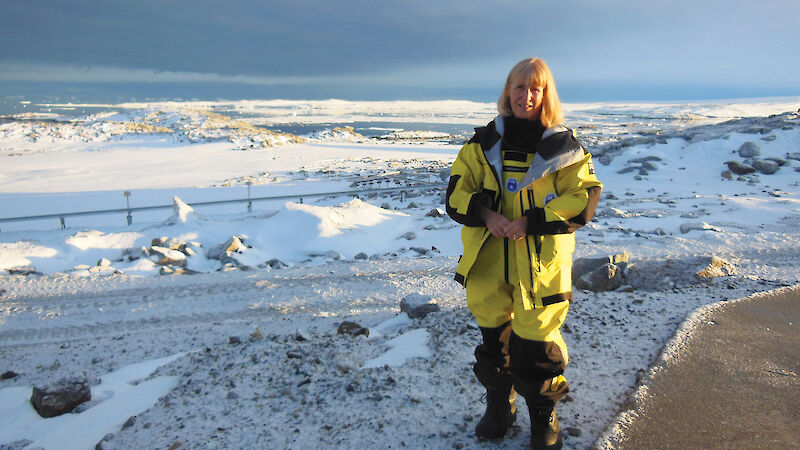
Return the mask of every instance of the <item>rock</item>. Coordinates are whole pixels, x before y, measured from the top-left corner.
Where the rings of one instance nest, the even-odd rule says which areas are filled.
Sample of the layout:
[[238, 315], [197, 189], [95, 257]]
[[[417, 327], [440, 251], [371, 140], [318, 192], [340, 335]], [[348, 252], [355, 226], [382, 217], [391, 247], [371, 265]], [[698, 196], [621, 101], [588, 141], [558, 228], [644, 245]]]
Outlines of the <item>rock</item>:
[[763, 174], [769, 175], [773, 174], [778, 171], [780, 166], [774, 161], [766, 160], [756, 160], [753, 164], [754, 169]]
[[111, 265], [111, 261], [105, 258], [101, 258], [103, 259], [98, 260], [96, 264], [96, 266], [110, 267]]
[[357, 260], [366, 260], [369, 258], [367, 254], [363, 252], [360, 252], [354, 256], [354, 259]]
[[570, 436], [576, 437], [580, 437], [582, 433], [580, 428], [572, 427], [566, 427], [567, 434]]
[[743, 158], [748, 158], [760, 156], [761, 151], [759, 146], [755, 142], [747, 141], [740, 146], [738, 150], [738, 154]]
[[331, 250], [324, 253], [324, 257], [332, 260], [336, 260], [337, 261], [342, 259], [342, 255], [339, 253], [335, 251]]
[[236, 345], [241, 344], [241, 340], [239, 337], [235, 336], [230, 336], [229, 339], [228, 343], [232, 345]]
[[156, 246], [150, 246], [150, 255], [158, 258], [157, 264], [164, 266], [170, 265], [185, 268], [187, 263], [187, 256], [182, 252], [164, 247]]
[[642, 169], [645, 169], [649, 171], [657, 170], [658, 169], [657, 166], [656, 166], [650, 162], [645, 161], [645, 162], [642, 163]]
[[414, 209], [419, 207], [415, 202], [411, 202], [407, 205], [407, 209]]
[[112, 446], [108, 443], [111, 441], [115, 438], [115, 434], [113, 433], [107, 433], [95, 446], [95, 450], [106, 450], [111, 448]]
[[124, 430], [131, 427], [135, 424], [137, 419], [136, 416], [132, 416], [127, 419], [123, 425], [122, 424], [121, 430]]
[[428, 217], [442, 217], [446, 215], [445, 211], [443, 209], [439, 208], [435, 208], [428, 212], [425, 216]]
[[756, 169], [750, 166], [734, 161], [729, 161], [725, 163], [731, 172], [738, 175], [744, 175], [752, 173], [756, 171]]
[[440, 307], [430, 296], [419, 293], [412, 293], [403, 298], [400, 303], [400, 308], [401, 312], [405, 312], [410, 318], [423, 318], [432, 312], [436, 312], [440, 311]]
[[652, 161], [662, 161], [662, 158], [661, 158], [657, 156], [645, 156], [647, 157], [642, 157], [629, 160], [628, 162], [631, 163], [648, 163]]
[[343, 373], [348, 373], [358, 368], [359, 364], [357, 359], [355, 355], [349, 352], [335, 352], [332, 356], [332, 361], [334, 365], [337, 369]]
[[167, 450], [177, 450], [177, 449], [182, 447], [183, 444], [179, 441], [175, 441], [169, 446]]
[[273, 269], [281, 269], [286, 268], [289, 266], [287, 264], [283, 262], [278, 259], [271, 259], [265, 263], [267, 265]]
[[42, 387], [33, 387], [33, 392], [30, 401], [34, 408], [40, 416], [46, 418], [55, 417], [72, 411], [76, 406], [87, 401], [91, 400], [91, 392], [85, 374], [79, 376], [68, 378], [63, 378], [52, 384]]
[[705, 222], [688, 222], [680, 225], [680, 229], [681, 233], [685, 234], [693, 230], [706, 230], [718, 232], [721, 232], [722, 230], [709, 224]]
[[788, 161], [784, 159], [776, 157], [769, 157], [764, 159], [767, 161], [771, 161], [774, 162], [780, 166], [784, 166], [788, 164]]
[[622, 282], [622, 269], [625, 262], [620, 262], [618, 265], [607, 263], [573, 280], [575, 287], [582, 290], [587, 290], [595, 292], [602, 292], [614, 290], [621, 286]]
[[337, 334], [346, 334], [355, 337], [361, 335], [369, 336], [369, 329], [361, 326], [357, 323], [349, 321], [344, 321], [337, 327]]
[[733, 179], [732, 173], [730, 170], [726, 170], [721, 173], [721, 177], [726, 179], [731, 180]]
[[381, 204], [381, 207], [382, 209], [391, 210], [393, 209], [391, 205], [389, 203], [385, 202]]
[[209, 250], [208, 255], [208, 259], [219, 259], [223, 256], [229, 256], [233, 253], [238, 251], [244, 248], [246, 248], [239, 236], [232, 236], [231, 238]]
[[311, 341], [311, 335], [309, 335], [306, 331], [301, 329], [297, 329], [295, 333], [295, 340], [300, 342], [307, 341]]
[[630, 259], [630, 255], [627, 251], [623, 253], [601, 257], [588, 257], [580, 258], [574, 261], [572, 269], [572, 275], [573, 279], [576, 279], [583, 275], [603, 266], [606, 264], [616, 264], [624, 262], [628, 263]]
[[44, 275], [32, 266], [16, 266], [18, 267], [13, 267], [5, 269], [10, 275], [22, 275], [26, 276], [33, 275]]
[[253, 340], [259, 340], [264, 339], [264, 336], [260, 328], [261, 327], [256, 327], [255, 331], [249, 335], [250, 339]]
[[408, 232], [404, 234], [400, 237], [402, 238], [410, 241], [416, 239], [416, 237], [415, 233], [411, 232]]
[[627, 167], [626, 167], [617, 171], [618, 174], [623, 174], [627, 173], [632, 172], [635, 170], [639, 169], [639, 167], [633, 166], [629, 166]]
[[5, 372], [0, 375], [0, 380], [5, 380], [14, 378], [18, 376], [18, 373], [15, 372], [11, 370]]
[[800, 152], [796, 152], [794, 153], [787, 153], [786, 156], [787, 159], [795, 160], [800, 161]]
[[694, 274], [699, 279], [734, 275], [738, 273], [737, 269], [730, 263], [714, 255], [714, 256], [701, 258], [700, 266], [703, 267]]
[[169, 239], [167, 236], [161, 236], [163, 237], [153, 238], [151, 241], [151, 247], [154, 246], [166, 246]]
[[429, 249], [421, 247], [410, 247], [410, 250], [414, 251], [420, 255], [422, 256], [427, 254], [431, 251]]

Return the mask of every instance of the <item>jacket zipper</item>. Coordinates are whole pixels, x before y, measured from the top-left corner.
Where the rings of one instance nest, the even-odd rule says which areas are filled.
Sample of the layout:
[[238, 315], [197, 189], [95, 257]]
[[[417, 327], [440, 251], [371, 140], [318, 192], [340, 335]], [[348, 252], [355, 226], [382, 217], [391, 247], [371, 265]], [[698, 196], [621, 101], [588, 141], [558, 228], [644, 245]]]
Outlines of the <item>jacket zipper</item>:
[[[530, 294], [534, 297], [533, 305], [535, 310], [536, 307], [534, 290], [535, 290], [534, 280], [533, 263], [531, 260], [528, 265], [529, 271], [531, 290]], [[531, 235], [526, 234], [526, 244], [528, 255], [532, 254], [531, 253], [531, 248], [530, 243]], [[531, 209], [533, 208], [532, 195], [532, 191], [528, 189], [529, 204]], [[525, 212], [524, 204], [522, 195], [520, 197], [520, 201], [521, 211]], [[537, 249], [537, 265], [539, 258]], [[534, 243], [536, 242], [535, 235], [533, 235], [534, 239]]]

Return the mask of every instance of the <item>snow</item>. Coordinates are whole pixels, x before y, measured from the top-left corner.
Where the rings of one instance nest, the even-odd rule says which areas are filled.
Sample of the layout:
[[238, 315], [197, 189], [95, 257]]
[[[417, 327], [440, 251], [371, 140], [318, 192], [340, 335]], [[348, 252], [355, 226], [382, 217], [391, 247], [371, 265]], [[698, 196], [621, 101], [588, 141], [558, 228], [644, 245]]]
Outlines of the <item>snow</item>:
[[[484, 408], [471, 367], [480, 333], [465, 305], [463, 288], [451, 279], [461, 250], [459, 226], [447, 218], [426, 215], [443, 204], [445, 173], [471, 129], [493, 119], [493, 105], [468, 102], [272, 101], [116, 104], [112, 105], [47, 105], [46, 116], [9, 119], [0, 124], [0, 218], [120, 208], [124, 212], [66, 217], [64, 231], [56, 218], [0, 223], [0, 373], [11, 369], [20, 375], [0, 382], [0, 447], [91, 448], [108, 434], [102, 448], [162, 447], [297, 448], [409, 447], [414, 448], [520, 448], [528, 441], [528, 416], [523, 411], [505, 441], [480, 444], [471, 433]], [[711, 102], [566, 105], [567, 120], [595, 157], [595, 169], [606, 187], [594, 221], [578, 231], [576, 258], [629, 252], [636, 271], [647, 276], [634, 292], [575, 293], [564, 336], [572, 356], [566, 373], [572, 394], [558, 409], [562, 427], [581, 430], [580, 436], [565, 435], [565, 448], [590, 448], [604, 432], [687, 317], [708, 305], [800, 283], [800, 161], [789, 156], [800, 151], [799, 98]], [[79, 412], [50, 419], [39, 418], [28, 403], [31, 387], [83, 372], [92, 382], [93, 401]], [[779, 158], [786, 163], [773, 175], [721, 178], [727, 160], [744, 161], [735, 151], [745, 142], [757, 142], [763, 158]], [[701, 283], [687, 269], [693, 257], [716, 255], [734, 264], [739, 274]], [[163, 243], [160, 253], [184, 259], [194, 275], [163, 275], [159, 259], [141, 252], [163, 237], [193, 249], [189, 256]], [[401, 298], [418, 293], [431, 296], [442, 310], [414, 320], [398, 310]], [[245, 246], [232, 254], [240, 268], [210, 257], [209, 252], [235, 235]], [[302, 141], [249, 126], [308, 127]], [[337, 335], [336, 328], [345, 319], [369, 328], [369, 337]], [[198, 205], [203, 202], [246, 198], [281, 197], [253, 202], [249, 213], [244, 203]], [[133, 224], [127, 225], [124, 191], [132, 207], [160, 206], [164, 208], [133, 211]], [[434, 183], [439, 186], [384, 192], [375, 189]], [[646, 157], [654, 167], [642, 173], [636, 159]], [[71, 116], [77, 108], [98, 110], [88, 115]], [[268, 264], [273, 258], [285, 263], [285, 269]], [[120, 429], [131, 415], [136, 423]], [[357, 137], [342, 126], [354, 126]]]

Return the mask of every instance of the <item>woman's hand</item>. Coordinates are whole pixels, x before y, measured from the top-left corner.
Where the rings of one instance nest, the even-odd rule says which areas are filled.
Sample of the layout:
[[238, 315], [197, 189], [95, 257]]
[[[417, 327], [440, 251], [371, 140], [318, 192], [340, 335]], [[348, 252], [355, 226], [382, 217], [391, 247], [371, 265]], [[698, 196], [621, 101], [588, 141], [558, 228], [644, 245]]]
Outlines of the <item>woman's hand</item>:
[[526, 237], [527, 231], [527, 215], [508, 223], [504, 230], [506, 237], [516, 240], [520, 240]]
[[511, 222], [502, 215], [495, 212], [487, 208], [483, 208], [482, 215], [484, 222], [491, 233], [498, 238], [509, 238], [517, 240], [525, 238], [527, 229], [527, 217], [524, 216]]

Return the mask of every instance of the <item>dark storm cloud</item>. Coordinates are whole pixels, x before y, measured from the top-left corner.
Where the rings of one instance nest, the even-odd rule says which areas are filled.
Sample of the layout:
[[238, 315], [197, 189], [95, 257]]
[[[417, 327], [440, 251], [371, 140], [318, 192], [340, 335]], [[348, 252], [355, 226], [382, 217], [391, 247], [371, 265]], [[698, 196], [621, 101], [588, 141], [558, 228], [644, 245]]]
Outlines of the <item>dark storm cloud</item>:
[[347, 74], [412, 64], [422, 64], [439, 60], [456, 60], [485, 52], [493, 42], [485, 36], [496, 32], [502, 21], [499, 14], [476, 16], [477, 9], [468, 2], [447, 2], [451, 7], [416, 1], [304, 0], [290, 2], [177, 0], [111, 1], [35, 1], [3, 2], [0, 6], [0, 26], [3, 42], [0, 58], [19, 62], [143, 68], [155, 70], [257, 75], [318, 75]]
[[389, 80], [385, 74], [417, 83], [497, 82], [513, 63], [526, 56], [545, 57], [559, 80], [593, 89], [605, 83], [637, 83], [645, 90], [650, 83], [685, 85], [791, 86], [796, 90], [800, 62], [796, 26], [800, 5], [796, 0], [776, 0], [758, 3], [742, 0], [605, 1], [467, 0], [454, 1], [410, 0], [297, 0], [289, 1], [127, 0], [33, 0], [0, 2], [0, 79], [25, 79], [26, 74], [58, 78], [60, 67], [75, 80], [77, 70], [132, 69], [131, 77], [148, 77], [143, 73], [166, 72], [254, 77], [268, 84], [270, 77], [332, 79]]

